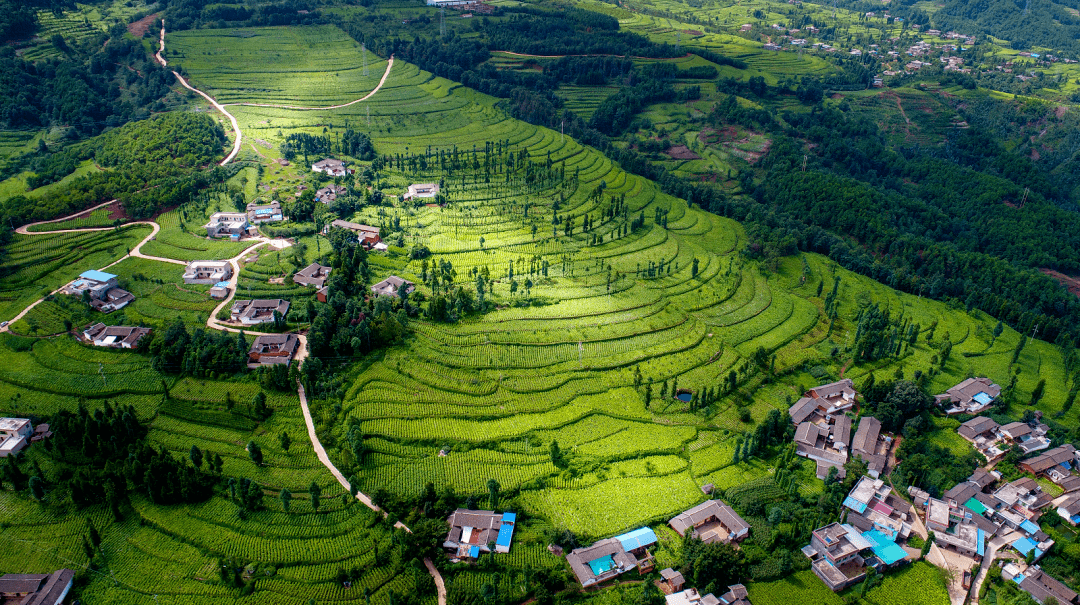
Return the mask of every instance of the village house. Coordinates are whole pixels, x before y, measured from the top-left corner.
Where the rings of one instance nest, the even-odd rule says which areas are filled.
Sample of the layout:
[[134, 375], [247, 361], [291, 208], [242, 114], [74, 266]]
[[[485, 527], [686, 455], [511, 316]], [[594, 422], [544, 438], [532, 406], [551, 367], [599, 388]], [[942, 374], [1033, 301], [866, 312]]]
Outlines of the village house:
[[982, 558], [985, 550], [985, 531], [971, 520], [966, 518], [960, 508], [952, 508], [947, 502], [934, 498], [930, 498], [925, 507], [925, 519], [927, 528], [935, 533], [935, 541], [939, 546], [949, 548], [965, 556]]
[[271, 300], [245, 300], [235, 301], [231, 310], [231, 321], [241, 323], [245, 325], [254, 325], [274, 321], [274, 312], [278, 313], [280, 317], [284, 318], [288, 312], [290, 305], [290, 301], [279, 299]]
[[135, 347], [140, 339], [151, 332], [150, 328], [138, 327], [108, 326], [99, 322], [89, 327], [82, 333], [85, 341], [96, 346], [131, 349]]
[[208, 223], [204, 226], [207, 231], [207, 236], [211, 238], [219, 238], [228, 237], [234, 240], [239, 240], [242, 236], [247, 234], [249, 227], [248, 216], [246, 212], [218, 212], [211, 215]]
[[647, 547], [658, 542], [655, 533], [646, 526], [619, 536], [598, 541], [591, 546], [575, 549], [565, 557], [580, 584], [587, 588], [601, 583], [634, 569], [644, 570], [651, 569], [653, 558]]
[[1005, 449], [999, 446], [1002, 439], [998, 433], [1000, 426], [997, 422], [987, 417], [980, 416], [966, 421], [957, 429], [957, 433], [966, 440], [972, 443], [979, 452], [990, 462], [994, 462], [1004, 457]]
[[1024, 573], [1020, 574], [1023, 578], [1018, 582], [1019, 588], [1033, 597], [1037, 603], [1043, 604], [1053, 597], [1059, 605], [1066, 605], [1078, 603], [1078, 594], [1059, 581], [1045, 573], [1039, 566], [1033, 565], [1027, 568]]
[[685, 578], [681, 573], [676, 571], [671, 568], [666, 568], [660, 571], [661, 579], [659, 583], [661, 590], [666, 594], [673, 594], [682, 591], [685, 585]]
[[887, 462], [887, 456], [891, 443], [891, 438], [881, 434], [881, 422], [873, 417], [866, 416], [862, 418], [851, 444], [851, 454], [862, 459], [867, 463], [869, 475], [874, 478], [878, 477], [884, 472]]
[[894, 541], [908, 538], [912, 531], [911, 521], [915, 513], [906, 501], [894, 494], [890, 486], [880, 479], [862, 476], [843, 501], [843, 506], [849, 510], [846, 522], [862, 532], [878, 532], [888, 539]]
[[423, 183], [419, 184], [411, 184], [401, 198], [405, 201], [413, 199], [426, 199], [435, 198], [438, 194], [440, 189], [438, 184], [434, 183]]
[[224, 300], [229, 296], [230, 288], [230, 282], [226, 281], [222, 281], [213, 285], [208, 292], [210, 298], [217, 300]]
[[797, 454], [814, 460], [817, 464], [817, 477], [824, 479], [832, 467], [838, 468], [841, 478], [844, 474], [844, 465], [848, 459], [851, 434], [851, 418], [843, 413], [851, 409], [855, 403], [857, 396], [853, 383], [849, 378], [836, 382], [812, 388], [788, 410], [796, 429], [795, 440]]
[[315, 200], [325, 204], [329, 204], [337, 199], [337, 197], [345, 195], [348, 192], [346, 187], [334, 184], [331, 184], [316, 191]]
[[1080, 494], [1074, 493], [1064, 495], [1055, 500], [1057, 514], [1069, 523], [1074, 526], [1080, 525]]
[[83, 271], [78, 278], [61, 288], [61, 293], [82, 297], [88, 291], [90, 299], [89, 303], [92, 308], [103, 313], [109, 313], [122, 308], [134, 300], [134, 296], [129, 292], [117, 286], [117, 276], [106, 272], [94, 270]]
[[477, 559], [481, 553], [491, 552], [493, 547], [496, 553], [509, 553], [516, 521], [516, 513], [496, 513], [492, 511], [457, 509], [447, 520], [451, 530], [442, 546], [451, 552], [451, 557], [455, 559]]
[[331, 228], [335, 228], [346, 229], [354, 232], [357, 236], [357, 242], [364, 248], [368, 250], [375, 248], [381, 243], [380, 228], [337, 219], [324, 228], [324, 234], [328, 234]]
[[[1022, 519], [1030, 519], [1039, 517], [1039, 511], [1049, 505], [1052, 501], [1049, 495], [1045, 493], [1035, 480], [1030, 477], [1022, 477], [997, 489], [993, 494], [994, 498], [1000, 503], [1002, 508], [997, 510], [997, 514], [1003, 515], [1011, 509], [1020, 515]], [[1018, 526], [1021, 524], [1009, 517], [1004, 518], [1011, 525]]]
[[318, 173], [324, 173], [334, 177], [344, 176], [348, 173], [343, 162], [337, 159], [327, 158], [318, 161], [312, 164], [311, 171]]
[[1015, 446], [1025, 455], [1048, 448], [1051, 443], [1046, 436], [1047, 427], [1044, 425], [1034, 429], [1030, 424], [1022, 422], [1014, 422], [1000, 427], [998, 433], [1001, 439]]
[[1018, 464], [1022, 470], [1035, 476], [1044, 475], [1052, 479], [1056, 477], [1064, 478], [1071, 475], [1072, 470], [1080, 457], [1080, 452], [1071, 444], [1066, 444], [1049, 450], [1040, 455], [1022, 461]]
[[669, 521], [669, 525], [681, 536], [685, 536], [687, 532], [706, 543], [712, 543], [716, 542], [727, 543], [744, 539], [749, 535], [750, 525], [736, 513], [732, 508], [722, 501], [718, 500], [709, 500], [678, 515]]
[[935, 399], [938, 404], [946, 408], [946, 414], [978, 414], [993, 406], [994, 402], [1000, 394], [1002, 388], [985, 377], [967, 379], [949, 389], [945, 393], [937, 395]]
[[283, 214], [279, 202], [273, 201], [267, 204], [252, 203], [247, 205], [246, 210], [249, 224], [258, 224], [266, 222], [276, 222], [284, 220]]
[[255, 366], [264, 365], [276, 365], [280, 364], [289, 365], [299, 350], [300, 342], [299, 337], [295, 334], [281, 334], [277, 335], [261, 335], [256, 337], [249, 351], [249, 365]]
[[332, 270], [330, 266], [324, 266], [317, 263], [313, 263], [307, 267], [297, 272], [293, 275], [294, 283], [301, 285], [320, 288], [324, 285]]
[[403, 287], [406, 294], [413, 292], [415, 288], [414, 284], [397, 276], [392, 276], [372, 286], [371, 289], [374, 295], [379, 296], [383, 295], [394, 297], [399, 297], [399, 293]]
[[229, 280], [232, 276], [232, 264], [228, 261], [195, 260], [188, 263], [182, 278], [186, 284], [203, 284], [210, 285]]
[[318, 302], [327, 303], [329, 295], [328, 292], [328, 286], [324, 286], [316, 292], [316, 298]]
[[50, 574], [6, 574], [0, 577], [0, 602], [22, 605], [58, 605], [64, 602], [72, 588], [75, 572], [69, 569], [61, 569]]
[[[719, 602], [724, 605], [751, 605], [748, 595], [748, 591], [744, 585], [740, 584], [736, 584], [728, 586], [728, 592], [723, 594], [719, 598]], [[702, 605], [708, 605], [703, 598]]]
[[989, 504], [990, 508], [996, 508], [996, 504], [989, 495], [984, 495], [984, 490], [995, 483], [1001, 476], [997, 471], [987, 471], [981, 468], [976, 468], [972, 475], [964, 481], [959, 483], [945, 492], [941, 498], [952, 507], [963, 506], [973, 507], [972, 498], [984, 502], [984, 506]]
[[682, 591], [669, 594], [665, 596], [665, 605], [750, 605], [747, 590], [744, 585], [738, 584], [728, 587], [728, 592], [718, 597], [711, 594], [701, 595], [695, 588], [688, 588]]
[[0, 458], [5, 458], [10, 455], [18, 453], [28, 445], [31, 436], [33, 432], [33, 427], [29, 419], [15, 418], [0, 418]]
[[832, 591], [837, 592], [865, 578], [865, 561], [859, 552], [871, 548], [871, 544], [851, 526], [834, 522], [812, 532], [811, 543], [802, 549], [803, 554], [811, 559], [811, 569]]

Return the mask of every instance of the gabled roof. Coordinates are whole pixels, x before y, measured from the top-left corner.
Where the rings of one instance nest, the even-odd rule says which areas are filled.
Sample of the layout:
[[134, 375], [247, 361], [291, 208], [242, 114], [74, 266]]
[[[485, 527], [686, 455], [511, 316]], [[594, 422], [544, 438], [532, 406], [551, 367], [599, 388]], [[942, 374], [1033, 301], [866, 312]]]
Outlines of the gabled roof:
[[817, 407], [817, 401], [812, 398], [807, 397], [803, 397], [789, 408], [789, 414], [796, 425], [803, 423], [813, 412]]
[[1076, 603], [1077, 593], [1035, 566], [1029, 567], [1019, 587], [1030, 594], [1041, 603], [1052, 597], [1056, 598], [1062, 605], [1069, 603]]
[[862, 418], [860, 422], [859, 427], [851, 444], [852, 451], [858, 453], [864, 453], [872, 455], [876, 453], [876, 446], [881, 427], [881, 423], [878, 419], [868, 416]]
[[1031, 427], [1026, 423], [1020, 422], [1014, 422], [1001, 427], [1001, 432], [1007, 434], [1010, 438], [1015, 439], [1031, 433], [1032, 431]]
[[1038, 456], [1022, 461], [1022, 464], [1028, 466], [1032, 472], [1041, 473], [1061, 464], [1067, 462], [1072, 463], [1075, 459], [1076, 448], [1070, 444], [1065, 444], [1056, 448], [1049, 450]]
[[669, 525], [681, 535], [685, 535], [686, 532], [713, 519], [719, 522], [731, 534], [737, 536], [750, 528], [749, 524], [743, 519], [728, 505], [719, 499], [706, 501], [676, 516], [669, 521]]
[[997, 430], [1001, 426], [989, 417], [980, 416], [971, 419], [963, 423], [957, 430], [958, 434], [970, 440], [974, 440], [978, 436], [985, 433]]

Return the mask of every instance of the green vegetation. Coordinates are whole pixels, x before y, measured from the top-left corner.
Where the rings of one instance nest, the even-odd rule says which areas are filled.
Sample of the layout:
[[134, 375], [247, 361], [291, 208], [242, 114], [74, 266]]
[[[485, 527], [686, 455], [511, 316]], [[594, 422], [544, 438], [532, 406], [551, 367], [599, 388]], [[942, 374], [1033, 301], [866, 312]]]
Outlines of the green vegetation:
[[[548, 543], [570, 548], [644, 525], [658, 526], [658, 562], [683, 569], [696, 587], [716, 592], [744, 580], [755, 603], [943, 603], [947, 598], [940, 572], [923, 561], [835, 596], [814, 577], [800, 551], [814, 528], [835, 520], [844, 496], [865, 469], [853, 462], [845, 480], [817, 480], [813, 463], [795, 455], [787, 409], [809, 386], [849, 376], [864, 395], [859, 408], [903, 440], [891, 478], [940, 495], [982, 462], [929, 397], [970, 376], [986, 375], [1007, 388], [993, 416], [1007, 422], [1042, 412], [1056, 444], [1077, 438], [1075, 324], [1080, 304], [1041, 270], [1076, 271], [1072, 109], [996, 98], [957, 76], [903, 80], [885, 91], [864, 91], [882, 62], [761, 49], [769, 20], [805, 27], [829, 12], [816, 5], [628, 3], [618, 6], [581, 0], [575, 7], [501, 6], [492, 16], [450, 20], [447, 36], [436, 35], [438, 12], [418, 5], [169, 5], [167, 60], [237, 117], [244, 143], [236, 164], [215, 168], [228, 141], [216, 115], [177, 111], [140, 119], [160, 96], [148, 90], [103, 133], [66, 114], [50, 122], [38, 106], [25, 132], [0, 139], [9, 156], [4, 213], [10, 224], [50, 218], [119, 196], [128, 217], [152, 217], [161, 228], [141, 253], [180, 261], [233, 258], [257, 242], [209, 240], [201, 227], [212, 213], [276, 199], [290, 220], [260, 227], [291, 245], [260, 247], [241, 258], [235, 297], [289, 299], [291, 311], [263, 330], [303, 329], [308, 357], [300, 364], [248, 371], [249, 336], [205, 328], [217, 304], [204, 287], [182, 284], [182, 265], [124, 256], [149, 233], [147, 226], [116, 226], [107, 210], [9, 235], [0, 264], [0, 308], [8, 318], [44, 298], [0, 338], [0, 412], [50, 422], [65, 435], [33, 447], [5, 472], [0, 498], [0, 539], [12, 544], [24, 572], [75, 566], [86, 602], [189, 601], [435, 603], [434, 587], [421, 559], [434, 556], [455, 604], [551, 602], [554, 594], [587, 603], [653, 603], [650, 579], [582, 596]], [[512, 553], [451, 565], [439, 550], [448, 513], [457, 507], [511, 509], [520, 514]], [[707, 483], [754, 527], [738, 550], [682, 541], [663, 523], [701, 500]], [[86, 269], [108, 266], [137, 300], [113, 315], [91, 312], [81, 300], [50, 293]], [[135, 351], [92, 348], [71, 336], [96, 321], [153, 328]], [[827, 39], [881, 40], [897, 26], [840, 13]], [[318, 437], [351, 489], [334, 482], [309, 443], [295, 390], [302, 383]], [[1076, 536], [1066, 527], [1049, 527], [1060, 546], [1045, 565], [1071, 582]], [[323, 228], [335, 219], [378, 226], [387, 250], [366, 252], [349, 230]], [[331, 267], [326, 303], [290, 276], [314, 261]], [[309, 173], [311, 161], [335, 156], [356, 172], [335, 178]], [[369, 296], [370, 286], [394, 275], [413, 282], [393, 296]], [[413, 183], [439, 183], [437, 198], [404, 200]], [[53, 147], [60, 124], [90, 138]], [[395, 65], [373, 98], [336, 109], [370, 93], [394, 54]], [[125, 37], [123, 59], [148, 61], [137, 42]], [[385, 521], [355, 501], [361, 491], [390, 515]], [[341, 187], [329, 205], [314, 201], [315, 190]], [[89, 226], [104, 230], [54, 234], [40, 231]], [[998, 468], [1016, 474], [1015, 452]]]

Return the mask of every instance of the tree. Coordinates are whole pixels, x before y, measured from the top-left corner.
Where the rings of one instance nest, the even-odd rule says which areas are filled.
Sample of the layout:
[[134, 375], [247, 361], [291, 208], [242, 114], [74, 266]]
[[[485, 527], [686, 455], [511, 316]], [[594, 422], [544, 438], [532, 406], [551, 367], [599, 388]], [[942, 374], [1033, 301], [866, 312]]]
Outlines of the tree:
[[281, 446], [284, 451], [288, 452], [289, 448], [291, 444], [291, 440], [286, 431], [282, 431], [279, 436], [279, 442]]
[[309, 487], [309, 493], [313, 510], [318, 511], [320, 507], [320, 503], [321, 489], [313, 479]]
[[559, 469], [565, 469], [568, 465], [564, 454], [561, 450], [557, 441], [558, 440], [553, 440], [550, 446], [550, 453], [553, 466]]
[[193, 444], [189, 453], [189, 457], [196, 468], [201, 468], [203, 461], [204, 456], [201, 450], [197, 446]]
[[260, 390], [253, 398], [252, 403], [252, 410], [256, 417], [263, 419], [269, 417], [272, 413], [266, 404], [266, 396], [264, 392]]
[[279, 497], [284, 511], [288, 513], [290, 509], [292, 496], [291, 492], [287, 488], [283, 488], [279, 493]]
[[493, 510], [497, 508], [499, 503], [499, 496], [500, 484], [493, 478], [488, 480], [487, 485], [489, 492], [489, 505]]
[[692, 277], [696, 277], [699, 271], [699, 259], [695, 257], [692, 261]]
[[32, 496], [39, 501], [43, 501], [45, 494], [45, 482], [40, 476], [34, 475], [29, 479], [29, 486]]
[[1030, 403], [1029, 405], [1033, 406], [1037, 405], [1043, 396], [1045, 388], [1046, 382], [1045, 378], [1040, 378], [1035, 388], [1032, 393]]
[[483, 250], [485, 242], [485, 239], [482, 235], [479, 239], [479, 245], [481, 250]]
[[263, 462], [263, 454], [260, 447], [252, 440], [248, 444], [246, 448], [250, 458], [257, 466], [261, 466]]
[[717, 586], [726, 586], [736, 583], [740, 577], [744, 575], [745, 562], [743, 553], [729, 544], [716, 543], [706, 544], [688, 534], [684, 540], [683, 551], [683, 557], [688, 573], [684, 574], [697, 586], [705, 586], [712, 582]]

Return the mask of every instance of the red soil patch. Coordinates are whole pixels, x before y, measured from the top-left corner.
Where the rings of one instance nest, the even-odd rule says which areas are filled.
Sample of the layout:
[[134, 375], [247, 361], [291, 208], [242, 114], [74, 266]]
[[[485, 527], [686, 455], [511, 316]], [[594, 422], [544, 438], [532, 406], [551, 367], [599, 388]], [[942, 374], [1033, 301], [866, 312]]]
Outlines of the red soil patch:
[[685, 145], [671, 146], [666, 152], [671, 158], [679, 160], [691, 160], [700, 159], [700, 157], [686, 146]]
[[1069, 276], [1060, 272], [1045, 268], [1040, 268], [1039, 271], [1047, 275], [1052, 277], [1061, 283], [1066, 286], [1067, 290], [1074, 295], [1080, 297], [1080, 277], [1073, 276]]
[[142, 38], [149, 29], [158, 15], [155, 12], [155, 14], [147, 16], [135, 22], [129, 24], [127, 27], [129, 33], [136, 38]]

